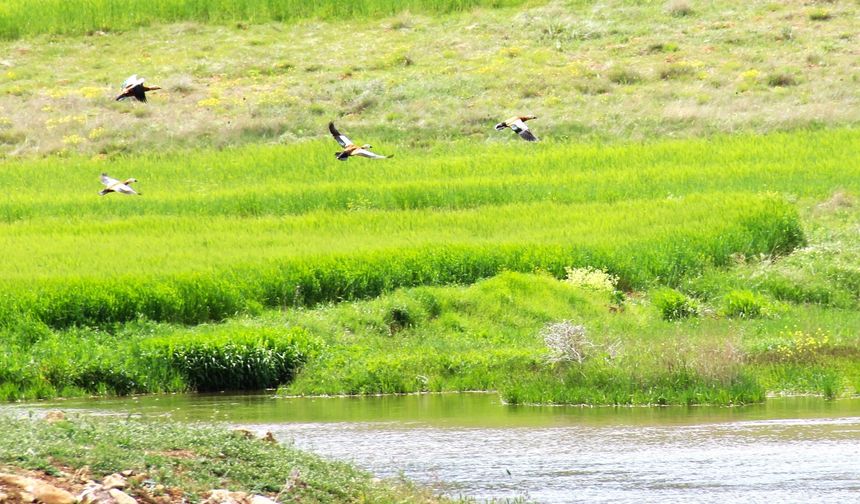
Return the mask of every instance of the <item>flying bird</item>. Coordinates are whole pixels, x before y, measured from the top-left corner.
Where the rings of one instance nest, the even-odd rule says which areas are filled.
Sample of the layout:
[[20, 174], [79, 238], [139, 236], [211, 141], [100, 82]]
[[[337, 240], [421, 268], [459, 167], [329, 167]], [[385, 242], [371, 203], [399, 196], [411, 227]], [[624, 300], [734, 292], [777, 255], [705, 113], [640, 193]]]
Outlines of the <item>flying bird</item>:
[[511, 128], [516, 133], [522, 138], [530, 142], [538, 141], [538, 138], [534, 136], [525, 123], [526, 121], [538, 118], [535, 116], [516, 116], [495, 125], [495, 129], [500, 131], [507, 127]]
[[135, 74], [127, 78], [122, 85], [122, 93], [116, 97], [116, 101], [120, 101], [126, 98], [132, 97], [141, 102], [146, 102], [147, 100], [145, 93], [148, 91], [152, 91], [162, 89], [158, 86], [144, 86], [143, 83], [145, 79], [140, 78]]
[[101, 181], [104, 186], [106, 187], [98, 193], [102, 196], [112, 192], [117, 192], [129, 195], [140, 195], [130, 187], [130, 184], [137, 182], [137, 179], [133, 178], [126, 179], [125, 181], [121, 182], [108, 176], [106, 173], [101, 173]]
[[387, 156], [380, 155], [370, 151], [372, 147], [369, 143], [361, 146], [356, 145], [347, 137], [339, 132], [334, 125], [333, 122], [329, 122], [329, 130], [334, 138], [344, 149], [336, 153], [337, 160], [346, 161], [351, 156], [358, 156], [375, 159], [384, 159], [393, 157], [393, 155]]

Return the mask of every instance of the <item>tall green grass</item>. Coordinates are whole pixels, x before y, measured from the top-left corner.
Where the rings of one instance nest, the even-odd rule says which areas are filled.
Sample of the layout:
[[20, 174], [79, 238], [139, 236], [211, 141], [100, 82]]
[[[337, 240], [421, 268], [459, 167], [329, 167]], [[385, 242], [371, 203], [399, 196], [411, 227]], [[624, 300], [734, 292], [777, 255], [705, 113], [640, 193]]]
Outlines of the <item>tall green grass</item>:
[[[503, 270], [530, 271], [541, 268], [561, 277], [566, 266], [593, 266], [611, 271], [626, 290], [657, 284], [674, 284], [709, 267], [729, 265], [731, 255], [783, 254], [804, 241], [795, 210], [772, 191], [802, 196], [824, 196], [840, 185], [852, 189], [860, 178], [854, 156], [860, 135], [855, 129], [610, 146], [576, 145], [513, 145], [503, 154], [494, 147], [467, 143], [415, 153], [410, 160], [335, 163], [329, 141], [200, 153], [157, 155], [101, 160], [76, 157], [5, 161], [0, 172], [0, 191], [10, 196], [0, 203], [0, 287], [0, 321], [29, 315], [54, 327], [97, 326], [142, 318], [195, 324], [271, 307], [303, 305], [373, 296], [400, 286], [472, 282]], [[98, 172], [137, 177], [141, 197], [98, 196]]]
[[[31, 320], [0, 328], [0, 400], [10, 400], [93, 394], [122, 395], [136, 393], [191, 391], [254, 390], [276, 387], [291, 380], [308, 358], [319, 351], [320, 342], [300, 328], [226, 328], [204, 327], [193, 329], [131, 325], [115, 334], [87, 329], [75, 329], [62, 333], [48, 331], [37, 321]], [[27, 331], [40, 333], [27, 336]]]
[[673, 284], [708, 267], [728, 264], [731, 254], [776, 254], [788, 251], [804, 241], [795, 209], [777, 196], [717, 193], [678, 199], [633, 201], [628, 203], [568, 205], [545, 204], [494, 206], [456, 212], [428, 211], [314, 213], [283, 219], [207, 219], [152, 217], [97, 223], [53, 220], [7, 225], [0, 240], [6, 254], [0, 285], [0, 320], [26, 315], [56, 327], [109, 324], [144, 317], [155, 320], [197, 323], [270, 307], [303, 305], [373, 296], [400, 286], [472, 282], [506, 270], [527, 271], [542, 269], [562, 277], [565, 266], [594, 266], [617, 275], [623, 288], [642, 287], [654, 282]]
[[0, 6], [0, 37], [9, 39], [41, 33], [64, 34], [80, 34], [96, 31], [117, 31], [162, 22], [192, 21], [221, 23], [238, 22], [294, 21], [304, 19], [343, 19], [388, 16], [403, 11], [438, 14], [460, 11], [480, 6], [495, 7], [519, 5], [523, 0], [355, 0], [347, 2], [332, 0], [313, 1], [289, 0], [26, 0], [5, 0]]
[[[455, 209], [515, 203], [551, 202], [562, 203], [611, 202], [679, 196], [693, 193], [770, 191], [823, 198], [840, 188], [860, 192], [860, 173], [855, 154], [860, 148], [860, 128], [773, 134], [765, 136], [741, 135], [699, 140], [677, 140], [607, 145], [579, 144], [506, 145], [501, 152], [498, 146], [467, 142], [410, 153], [383, 163], [350, 162], [333, 164], [333, 141], [306, 142], [285, 146], [257, 146], [215, 151], [210, 150], [122, 157], [106, 161], [80, 156], [0, 161], [0, 186], [5, 196], [0, 202], [0, 223], [70, 215], [94, 220], [147, 215], [229, 216], [246, 217], [292, 215], [317, 210], [387, 210], [428, 208]], [[135, 176], [143, 197], [135, 200], [93, 197], [100, 188], [97, 175], [103, 171], [118, 177]], [[372, 138], [375, 133], [357, 128], [356, 138]], [[381, 152], [398, 152], [397, 144], [378, 146]]]

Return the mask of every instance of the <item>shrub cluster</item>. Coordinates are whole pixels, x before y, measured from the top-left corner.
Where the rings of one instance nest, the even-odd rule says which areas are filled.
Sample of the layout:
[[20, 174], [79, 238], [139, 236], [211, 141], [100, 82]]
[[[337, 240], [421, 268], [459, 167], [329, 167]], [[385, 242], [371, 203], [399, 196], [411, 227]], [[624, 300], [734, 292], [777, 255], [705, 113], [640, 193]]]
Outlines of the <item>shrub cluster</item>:
[[280, 331], [268, 329], [255, 328], [246, 331], [220, 332], [216, 335], [203, 333], [180, 339], [173, 337], [151, 339], [144, 342], [140, 360], [151, 363], [156, 367], [166, 367], [170, 372], [179, 374], [188, 388], [197, 391], [250, 390], [272, 388], [290, 381], [297, 370], [319, 346], [302, 328]]
[[662, 288], [652, 293], [651, 299], [653, 304], [661, 312], [661, 317], [665, 320], [671, 321], [698, 315], [699, 311], [699, 305], [695, 300], [676, 290], [671, 288]]
[[765, 297], [752, 291], [743, 289], [745, 290], [731, 290], [723, 299], [723, 307], [722, 312], [726, 317], [749, 318], [757, 318], [766, 315], [769, 304]]

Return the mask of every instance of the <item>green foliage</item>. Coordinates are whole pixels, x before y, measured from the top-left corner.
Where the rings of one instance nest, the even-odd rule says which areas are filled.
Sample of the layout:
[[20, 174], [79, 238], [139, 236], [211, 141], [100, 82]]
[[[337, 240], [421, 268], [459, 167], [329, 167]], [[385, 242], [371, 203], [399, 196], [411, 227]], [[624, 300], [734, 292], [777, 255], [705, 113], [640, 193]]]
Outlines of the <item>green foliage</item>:
[[618, 84], [626, 85], [635, 84], [642, 80], [641, 74], [635, 70], [631, 68], [620, 67], [616, 66], [609, 71], [608, 76], [609, 81]]
[[826, 9], [822, 8], [815, 8], [810, 10], [808, 16], [810, 20], [815, 21], [823, 21], [830, 20], [832, 16], [830, 12]]
[[[421, 153], [408, 163], [353, 164], [330, 171], [330, 148], [320, 143], [173, 156], [136, 157], [116, 163], [75, 158], [59, 164], [52, 160], [7, 161], [0, 175], [0, 189], [11, 196], [0, 202], [0, 245], [6, 257], [0, 265], [0, 318], [29, 317], [53, 327], [100, 326], [141, 318], [158, 321], [197, 323], [259, 312], [261, 308], [304, 305], [373, 296], [400, 286], [474, 281], [505, 269], [530, 272], [539, 267], [560, 276], [566, 266], [599, 268], [617, 277], [620, 290], [677, 283], [710, 267], [730, 265], [733, 255], [782, 254], [805, 242], [795, 210], [778, 196], [749, 193], [750, 186], [811, 195], [826, 194], [834, 184], [860, 180], [850, 154], [859, 136], [852, 130], [822, 132], [607, 147], [552, 145], [516, 146], [500, 156], [493, 147], [464, 145], [445, 153]], [[91, 173], [120, 171], [123, 163], [144, 167], [137, 173], [145, 198], [95, 197]], [[194, 192], [177, 194], [175, 185], [192, 184]], [[830, 156], [815, 155], [826, 148]]]
[[666, 11], [671, 15], [675, 17], [684, 17], [692, 15], [694, 12], [692, 8], [689, 3], [685, 0], [672, 0], [666, 3]]
[[[569, 205], [545, 204], [493, 206], [461, 211], [321, 212], [280, 219], [206, 219], [167, 217], [138, 218], [139, 226], [129, 226], [129, 220], [95, 228], [91, 224], [74, 223], [66, 228], [65, 237], [31, 234], [27, 241], [0, 234], [0, 242], [8, 243], [6, 267], [43, 272], [39, 254], [51, 255], [57, 250], [77, 250], [63, 259], [63, 272], [48, 280], [34, 278], [5, 281], [6, 298], [0, 299], [0, 317], [23, 313], [52, 327], [97, 326], [143, 318], [190, 324], [222, 319], [238, 313], [252, 313], [260, 307], [294, 306], [373, 296], [400, 286], [472, 282], [504, 270], [529, 271], [539, 268], [561, 275], [566, 265], [591, 266], [613, 272], [622, 288], [641, 287], [657, 280], [671, 284], [714, 265], [725, 264], [733, 252], [753, 254], [790, 250], [803, 240], [794, 209], [777, 197], [717, 194], [674, 200], [633, 201], [629, 203]], [[122, 273], [110, 278], [95, 277], [101, 263], [148, 264], [162, 262], [146, 274]], [[265, 236], [270, 246], [258, 249], [253, 263], [240, 266], [245, 246]], [[77, 249], [71, 243], [92, 243], [106, 230], [118, 234], [108, 245]], [[192, 271], [208, 256], [209, 271]], [[217, 249], [212, 250], [202, 235], [218, 239]], [[35, 244], [46, 247], [35, 255]], [[197, 254], [198, 262], [184, 261]], [[660, 225], [655, 233], [649, 222]]]
[[202, 392], [230, 390], [249, 390], [271, 388], [290, 381], [299, 367], [307, 360], [308, 355], [318, 350], [318, 346], [304, 331], [297, 329], [282, 331], [257, 329], [251, 330], [220, 331], [215, 334], [205, 332], [189, 335], [154, 338], [144, 342], [140, 358], [142, 362], [149, 362], [155, 367], [166, 367], [180, 375], [189, 388]]
[[14, 38], [41, 33], [68, 34], [82, 34], [95, 31], [118, 31], [159, 22], [193, 21], [222, 23], [278, 21], [289, 22], [305, 19], [344, 19], [388, 16], [402, 11], [443, 14], [483, 6], [495, 7], [518, 5], [522, 0], [359, 0], [346, 3], [329, 0], [310, 2], [291, 0], [272, 1], [236, 0], [187, 1], [183, 0], [125, 0], [120, 7], [111, 0], [41, 0], [35, 6], [31, 0], [6, 0], [0, 12], [0, 38]]
[[659, 77], [663, 80], [674, 80], [692, 76], [697, 72], [694, 66], [688, 62], [680, 61], [682, 62], [675, 62], [666, 64], [659, 69]]
[[711, 404], [734, 405], [761, 402], [765, 397], [765, 390], [754, 378], [744, 375], [735, 376], [728, 384], [686, 371], [672, 371], [646, 376], [639, 376], [621, 368], [610, 366], [604, 363], [585, 364], [585, 369], [571, 370], [561, 376], [543, 375], [531, 376], [523, 380], [513, 381], [502, 388], [500, 392], [504, 401], [510, 404], [595, 404], [618, 405], [658, 405], [679, 404], [686, 405]]
[[699, 305], [694, 299], [690, 298], [677, 290], [669, 288], [661, 288], [651, 293], [651, 300], [654, 305], [660, 312], [661, 316], [664, 320], [671, 321], [698, 315], [699, 311]]
[[769, 303], [765, 297], [749, 290], [731, 290], [724, 298], [722, 312], [726, 317], [749, 318], [756, 318], [767, 315]]
[[16, 332], [26, 328], [25, 324], [20, 323], [0, 333], [0, 340], [6, 343], [0, 355], [0, 399], [7, 400], [88, 394], [121, 395], [137, 393], [194, 390], [198, 391], [255, 390], [274, 387], [289, 382], [308, 358], [320, 349], [320, 342], [300, 329], [220, 328], [216, 330], [206, 327], [190, 330], [130, 325], [115, 334], [85, 329], [76, 329], [62, 333], [49, 332], [36, 340], [21, 336]]
[[793, 73], [787, 72], [780, 72], [776, 73], [768, 74], [767, 81], [768, 86], [773, 87], [783, 87], [794, 86], [798, 84], [797, 79]]

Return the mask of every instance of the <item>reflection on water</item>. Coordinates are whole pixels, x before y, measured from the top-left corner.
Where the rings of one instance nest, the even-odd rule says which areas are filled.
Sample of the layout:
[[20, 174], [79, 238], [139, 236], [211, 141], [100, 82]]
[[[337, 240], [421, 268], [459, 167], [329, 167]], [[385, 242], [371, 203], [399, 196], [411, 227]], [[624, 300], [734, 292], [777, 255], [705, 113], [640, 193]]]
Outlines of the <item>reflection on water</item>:
[[734, 408], [631, 408], [511, 407], [500, 404], [496, 394], [462, 394], [361, 398], [274, 398], [270, 396], [189, 395], [41, 403], [26, 408], [62, 408], [157, 417], [163, 414], [177, 420], [223, 420], [273, 433], [281, 439], [329, 457], [352, 461], [383, 477], [402, 475], [452, 495], [465, 495], [481, 499], [521, 497], [544, 502], [860, 502], [860, 399], [827, 402], [817, 398], [773, 399], [764, 404]]

